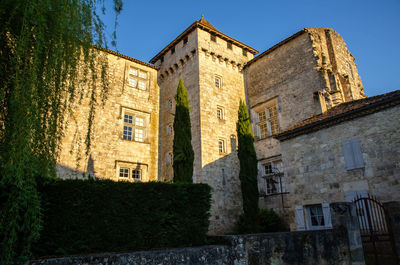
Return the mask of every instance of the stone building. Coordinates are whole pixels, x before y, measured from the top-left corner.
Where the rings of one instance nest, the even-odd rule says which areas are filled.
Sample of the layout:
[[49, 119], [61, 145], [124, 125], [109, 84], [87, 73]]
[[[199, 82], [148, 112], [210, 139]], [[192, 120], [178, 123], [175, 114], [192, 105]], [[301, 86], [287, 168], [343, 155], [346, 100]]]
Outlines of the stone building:
[[80, 178], [84, 175], [89, 175], [100, 178], [107, 178], [115, 180], [134, 181], [156, 181], [158, 174], [158, 155], [159, 91], [157, 80], [157, 68], [152, 65], [103, 48], [101, 52], [105, 54], [109, 65], [109, 90], [107, 99], [103, 106], [98, 106], [96, 112], [93, 125], [91, 150], [89, 156], [85, 156], [85, 142], [87, 130], [87, 120], [90, 109], [87, 98], [75, 101], [72, 107], [73, 111], [66, 118], [68, 125], [65, 131], [57, 166], [57, 175], [64, 178]]
[[244, 73], [246, 88], [247, 104], [250, 110], [255, 138], [255, 146], [259, 163], [259, 191], [264, 198], [260, 200], [261, 207], [272, 208], [283, 214], [287, 197], [281, 151], [279, 141], [273, 138], [272, 136], [307, 118], [323, 113], [328, 109], [341, 103], [366, 97], [363, 93], [363, 87], [354, 62], [354, 58], [347, 49], [346, 45], [341, 36], [331, 29], [303, 29], [264, 52], [246, 64], [244, 68]]
[[[193, 178], [194, 182], [208, 183], [213, 189], [210, 229], [210, 234], [230, 233], [242, 209], [242, 199], [239, 178], [239, 165], [236, 152], [237, 144], [236, 128], [237, 114], [240, 98], [246, 101], [250, 112], [259, 166], [259, 186], [261, 207], [273, 208], [283, 215], [290, 215], [291, 208], [285, 203], [292, 194], [287, 192], [286, 173], [282, 164], [282, 152], [280, 143], [273, 136], [299, 122], [311, 117], [318, 116], [343, 103], [364, 98], [363, 87], [354, 62], [354, 58], [349, 52], [343, 39], [333, 29], [304, 29], [255, 57], [258, 51], [241, 42], [225, 35], [203, 18], [191, 25], [147, 63], [104, 49], [109, 61], [111, 80], [109, 96], [103, 109], [98, 110], [94, 126], [92, 150], [88, 159], [83, 154], [83, 137], [78, 134], [86, 131], [80, 119], [88, 112], [88, 107], [83, 102], [69, 118], [70, 124], [64, 138], [57, 174], [62, 177], [74, 177], [86, 174], [117, 180], [146, 181], [152, 180], [171, 181], [173, 177], [172, 162], [173, 122], [175, 105], [174, 96], [181, 77], [189, 93], [190, 114], [192, 129], [192, 144], [195, 154]], [[77, 139], [80, 144], [74, 145]]]
[[181, 34], [154, 57], [150, 62], [155, 64], [159, 69], [158, 73], [160, 90], [160, 155], [159, 178], [163, 181], [171, 181], [173, 176], [172, 163], [172, 152], [173, 132], [172, 127], [174, 116], [174, 98], [178, 84], [179, 78], [182, 78], [189, 94], [190, 114], [192, 129], [192, 145], [195, 153], [193, 178], [194, 182], [208, 183], [213, 189], [210, 229], [213, 233], [221, 233], [229, 231], [233, 226], [242, 210], [242, 202], [238, 172], [238, 160], [236, 152], [236, 125], [239, 100], [245, 98], [244, 82], [242, 68], [258, 52], [252, 48], [220, 32], [203, 18], [191, 25]]
[[[288, 195], [285, 201], [289, 220], [292, 230], [316, 229], [315, 225], [310, 222], [312, 213], [311, 208], [319, 208], [321, 213], [325, 213], [324, 207], [328, 207], [331, 202], [352, 202], [357, 195], [364, 196], [369, 193], [382, 202], [400, 201], [400, 105], [400, 90], [373, 97], [345, 103], [332, 108], [326, 112], [296, 124], [275, 136], [280, 141], [283, 163], [285, 170], [285, 184]], [[323, 225], [329, 227], [329, 216], [323, 215], [321, 221]]]

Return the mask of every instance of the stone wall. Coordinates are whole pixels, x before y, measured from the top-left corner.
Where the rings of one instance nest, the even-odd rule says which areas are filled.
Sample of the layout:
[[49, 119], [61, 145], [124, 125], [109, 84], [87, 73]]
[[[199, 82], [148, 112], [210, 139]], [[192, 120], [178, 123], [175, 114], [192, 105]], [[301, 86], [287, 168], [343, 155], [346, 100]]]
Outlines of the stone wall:
[[[367, 192], [383, 202], [400, 200], [400, 163], [400, 136], [398, 132], [400, 128], [400, 109], [398, 105], [393, 107], [310, 133], [281, 142], [283, 161], [285, 169], [286, 186], [289, 193], [287, 204], [291, 209], [290, 223], [293, 230], [295, 228], [294, 211], [294, 205], [311, 205], [326, 202], [349, 201], [358, 193], [362, 194]], [[351, 170], [346, 170], [344, 154], [342, 147], [342, 142], [351, 139], [359, 139], [365, 167]]]
[[[317, 115], [338, 104], [348, 101], [365, 97], [361, 81], [354, 62], [354, 58], [349, 52], [343, 39], [332, 29], [312, 29], [303, 30], [283, 41], [260, 55], [246, 65], [244, 71], [247, 102], [252, 115], [253, 133], [257, 136], [257, 119], [255, 115], [266, 110], [268, 106], [276, 105], [279, 128], [282, 131], [293, 125], [310, 117]], [[259, 163], [259, 180], [260, 192], [265, 193], [267, 182], [262, 178], [265, 174], [263, 165], [282, 160], [279, 140], [272, 138], [272, 134], [255, 140], [255, 146]], [[281, 202], [287, 200], [287, 194], [269, 195], [259, 200], [262, 208], [273, 208], [282, 215], [285, 215], [287, 205]]]
[[[219, 234], [231, 232], [242, 210], [242, 200], [239, 176], [239, 163], [236, 150], [237, 144], [236, 124], [238, 115], [239, 101], [245, 98], [242, 68], [247, 61], [253, 58], [252, 54], [243, 55], [242, 48], [232, 44], [232, 49], [227, 49], [227, 41], [216, 36], [216, 42], [210, 40], [210, 33], [203, 30], [198, 30], [199, 70], [199, 80], [200, 96], [199, 100], [201, 144], [201, 173], [198, 181], [209, 184], [213, 188], [210, 224], [210, 234]], [[217, 108], [222, 109], [222, 119], [217, 117]], [[220, 88], [216, 86], [215, 77], [220, 78], [221, 82]], [[219, 146], [219, 141], [223, 141], [224, 150], [220, 153]]]
[[[87, 130], [88, 116], [90, 110], [88, 96], [81, 99], [77, 98], [72, 106], [72, 112], [67, 114], [66, 121], [67, 127], [61, 145], [61, 149], [57, 167], [57, 176], [64, 178], [78, 178], [89, 175], [101, 178], [107, 178], [119, 181], [119, 167], [140, 168], [142, 172], [142, 181], [157, 180], [158, 170], [158, 144], [159, 90], [157, 82], [157, 72], [156, 68], [145, 63], [140, 63], [136, 60], [124, 58], [107, 52], [103, 52], [107, 58], [109, 66], [108, 70], [109, 78], [109, 90], [103, 106], [99, 95], [97, 99], [96, 114], [93, 120], [91, 149], [88, 157], [85, 153], [85, 142]], [[143, 142], [123, 139], [124, 116], [125, 112], [144, 119], [145, 134]], [[130, 67], [147, 74], [147, 89], [143, 90], [129, 85], [128, 79]]]
[[300, 265], [325, 264], [355, 264], [351, 262], [349, 248], [345, 229], [335, 229], [331, 230], [326, 230], [307, 232], [297, 232], [225, 236], [217, 238], [217, 241], [224, 242], [224, 245], [216, 245], [192, 248], [188, 248], [138, 252], [115, 254], [101, 254], [71, 257], [38, 260], [30, 262], [31, 265], [65, 265], [69, 264], [84, 265], [93, 265], [97, 264], [110, 265], [131, 265], [135, 264], [148, 265], [158, 264], [163, 265], [175, 264], [178, 265], [182, 264], [210, 265], [214, 264], [233, 265], [247, 265], [292, 264]]

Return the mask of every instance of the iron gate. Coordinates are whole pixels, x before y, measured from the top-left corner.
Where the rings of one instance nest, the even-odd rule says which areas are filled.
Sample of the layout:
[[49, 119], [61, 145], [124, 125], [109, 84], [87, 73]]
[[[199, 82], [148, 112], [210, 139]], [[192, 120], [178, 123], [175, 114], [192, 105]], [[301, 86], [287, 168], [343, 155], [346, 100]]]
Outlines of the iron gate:
[[354, 201], [356, 208], [360, 229], [366, 265], [375, 265], [382, 264], [386, 265], [398, 264], [398, 259], [394, 249], [394, 245], [391, 231], [389, 223], [387, 222], [385, 210], [382, 204], [375, 197], [368, 195], [368, 197], [362, 197], [358, 196]]

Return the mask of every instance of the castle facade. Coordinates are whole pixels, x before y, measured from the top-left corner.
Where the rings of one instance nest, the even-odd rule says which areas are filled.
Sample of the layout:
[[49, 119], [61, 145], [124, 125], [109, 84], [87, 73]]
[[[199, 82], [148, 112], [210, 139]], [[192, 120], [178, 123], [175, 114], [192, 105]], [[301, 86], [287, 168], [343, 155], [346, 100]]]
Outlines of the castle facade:
[[173, 122], [175, 105], [174, 98], [179, 79], [182, 78], [189, 95], [190, 113], [192, 129], [192, 144], [195, 154], [193, 178], [194, 183], [208, 183], [213, 189], [210, 229], [210, 234], [230, 233], [242, 209], [242, 199], [240, 187], [236, 127], [238, 106], [241, 99], [246, 101], [250, 113], [259, 167], [260, 206], [267, 208], [273, 208], [283, 216], [294, 210], [285, 203], [290, 195], [285, 187], [285, 168], [282, 163], [282, 153], [280, 143], [274, 136], [295, 124], [324, 113], [343, 103], [366, 98], [354, 60], [343, 39], [333, 29], [303, 29], [254, 58], [258, 51], [220, 32], [203, 18], [196, 21], [147, 63], [109, 50], [103, 49], [109, 61], [110, 87], [108, 98], [103, 108], [99, 108], [94, 119], [93, 143], [90, 155], [86, 157], [82, 148], [85, 129], [82, 119], [89, 110], [82, 101], [70, 115], [57, 167], [58, 176], [68, 178], [89, 175], [121, 181], [172, 181], [173, 176], [172, 163]]

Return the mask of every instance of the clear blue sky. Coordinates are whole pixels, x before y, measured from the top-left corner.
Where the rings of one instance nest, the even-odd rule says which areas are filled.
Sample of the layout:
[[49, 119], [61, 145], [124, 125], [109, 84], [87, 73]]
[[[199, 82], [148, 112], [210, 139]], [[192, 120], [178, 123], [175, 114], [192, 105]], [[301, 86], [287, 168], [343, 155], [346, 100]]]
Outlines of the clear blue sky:
[[[123, 9], [118, 19], [117, 36], [117, 51], [140, 60], [147, 62], [196, 20], [201, 19], [201, 14], [220, 31], [262, 52], [305, 27], [329, 27], [337, 31], [345, 40], [350, 51], [356, 59], [356, 63], [367, 95], [372, 96], [400, 89], [400, 0], [346, 0], [326, 1], [322, 0], [254, 1], [227, 1], [223, 0], [183, 1], [143, 1], [124, 0]], [[108, 10], [104, 19], [110, 40], [114, 22], [114, 15], [108, 6]], [[108, 0], [106, 4], [110, 5], [112, 1]]]

